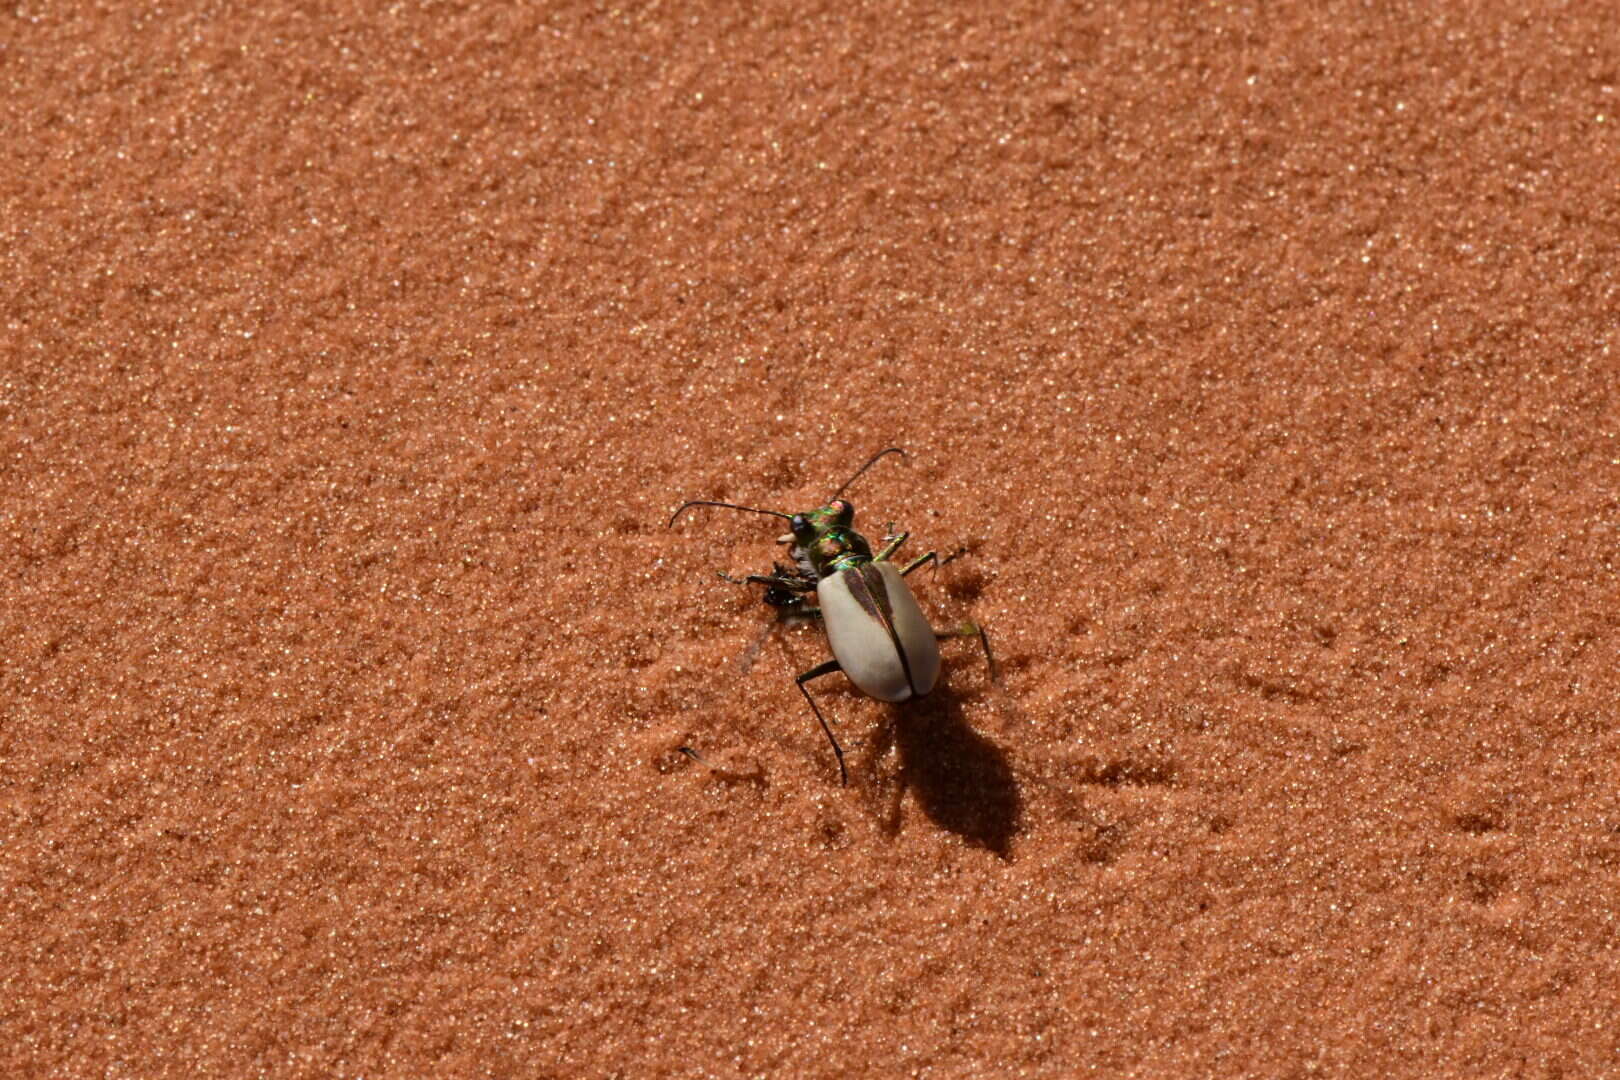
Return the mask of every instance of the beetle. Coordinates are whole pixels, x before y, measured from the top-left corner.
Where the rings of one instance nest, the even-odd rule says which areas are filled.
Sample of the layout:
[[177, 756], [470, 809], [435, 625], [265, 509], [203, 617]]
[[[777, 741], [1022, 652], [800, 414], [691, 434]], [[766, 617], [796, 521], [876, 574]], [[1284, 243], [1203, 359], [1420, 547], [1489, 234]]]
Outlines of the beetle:
[[[841, 496], [862, 474], [887, 455], [905, 453], [893, 446], [874, 455], [819, 508], [795, 514], [706, 500], [684, 502], [669, 520], [669, 528], [692, 506], [715, 506], [787, 519], [790, 531], [778, 541], [790, 545], [791, 566], [773, 563], [772, 572], [738, 579], [721, 572], [720, 578], [734, 584], [767, 586], [762, 600], [785, 616], [820, 618], [834, 658], [799, 674], [795, 680], [833, 749], [843, 785], [849, 782], [844, 752], [805, 684], [841, 670], [858, 689], [877, 700], [898, 703], [927, 695], [936, 685], [942, 665], [937, 641], [970, 634], [979, 637], [993, 680], [997, 676], [986, 630], [969, 622], [961, 630], [937, 631], [930, 626], [904, 578], [925, 564], [942, 565], [932, 549], [900, 569], [893, 558], [909, 537], [908, 532], [886, 535], [878, 552], [853, 526], [854, 505]], [[815, 607], [807, 602], [813, 592]]]

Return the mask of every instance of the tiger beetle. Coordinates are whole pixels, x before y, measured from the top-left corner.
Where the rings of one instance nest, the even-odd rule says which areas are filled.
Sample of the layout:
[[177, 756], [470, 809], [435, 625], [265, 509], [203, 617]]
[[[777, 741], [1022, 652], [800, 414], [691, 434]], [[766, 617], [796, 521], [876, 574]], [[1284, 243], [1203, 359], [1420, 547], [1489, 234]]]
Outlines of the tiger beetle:
[[[716, 506], [788, 519], [790, 532], [777, 541], [790, 544], [791, 566], [774, 563], [770, 574], [751, 574], [739, 580], [720, 572], [720, 578], [734, 584], [765, 585], [764, 601], [786, 617], [798, 616], [822, 619], [833, 658], [797, 676], [795, 681], [824, 731], [837, 760], [843, 785], [849, 782], [844, 752], [805, 683], [841, 670], [858, 689], [877, 700], [899, 703], [926, 695], [935, 687], [942, 666], [937, 641], [964, 635], [978, 636], [994, 681], [997, 673], [985, 630], [969, 622], [961, 630], [935, 631], [928, 623], [904, 578], [926, 564], [942, 565], [932, 550], [898, 570], [892, 559], [910, 535], [906, 532], [884, 536], [882, 548], [875, 555], [869, 542], [853, 528], [854, 506], [840, 496], [864, 473], [887, 454], [905, 454], [892, 446], [871, 457], [823, 506], [797, 515], [703, 499], [683, 503], [670, 518], [669, 527], [691, 506]], [[806, 602], [813, 591], [815, 607]]]

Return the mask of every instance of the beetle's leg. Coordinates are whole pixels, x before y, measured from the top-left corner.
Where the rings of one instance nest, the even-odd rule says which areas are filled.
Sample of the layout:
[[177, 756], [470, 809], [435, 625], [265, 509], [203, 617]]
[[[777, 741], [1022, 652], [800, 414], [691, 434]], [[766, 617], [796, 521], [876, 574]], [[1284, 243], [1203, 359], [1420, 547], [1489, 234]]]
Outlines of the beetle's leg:
[[764, 602], [776, 609], [778, 620], [784, 622], [790, 622], [796, 619], [818, 619], [823, 616], [819, 607], [809, 604], [804, 597], [787, 594], [770, 589], [763, 597]]
[[934, 562], [936, 573], [939, 565], [942, 565], [938, 559], [936, 551], [929, 551], [912, 562], [901, 571], [902, 576], [908, 575], [915, 570], [920, 568], [924, 564], [930, 562]]
[[873, 561], [885, 561], [890, 559], [907, 540], [909, 536], [909, 532], [903, 532], [884, 538], [887, 542], [875, 557]]
[[915, 560], [902, 571], [902, 576], [909, 574], [912, 570], [917, 569], [925, 562], [934, 560], [936, 570], [948, 564], [967, 552], [967, 547], [961, 547], [955, 552], [943, 559], [937, 559], [937, 552], [931, 551]]
[[778, 610], [782, 616], [800, 615], [812, 609], [807, 606], [806, 595], [814, 591], [814, 585], [801, 579], [785, 577], [766, 578], [755, 576], [749, 580], [766, 584], [767, 588], [762, 597], [764, 603]]
[[992, 682], [1000, 686], [999, 672], [992, 653], [986, 629], [970, 621], [958, 628], [946, 631], [935, 630], [936, 640], [944, 640], [958, 637], [977, 636], [983, 649]]
[[719, 571], [718, 576], [729, 584], [744, 585], [760, 584], [767, 587], [761, 598], [767, 605], [776, 609], [783, 620], [799, 617], [820, 617], [819, 609], [808, 605], [805, 594], [815, 591], [816, 583], [813, 579], [777, 564], [772, 574], [752, 574], [740, 579]]
[[807, 591], [797, 578], [775, 575], [750, 574], [743, 578], [737, 578], [723, 572], [716, 572], [719, 578], [729, 583], [738, 585], [763, 584], [769, 587], [790, 591]]
[[761, 584], [767, 586], [763, 598], [768, 605], [779, 608], [803, 607], [803, 598], [798, 595], [815, 591], [816, 583], [802, 575], [796, 574], [777, 565], [775, 573], [768, 575], [752, 574], [740, 579], [719, 571], [718, 576], [728, 583], [740, 585]]
[[842, 784], [847, 786], [848, 780], [843, 751], [821, 712], [806, 688], [805, 682], [843, 669], [835, 658], [819, 665], [797, 676], [796, 683], [813, 711], [833, 750], [839, 766]]

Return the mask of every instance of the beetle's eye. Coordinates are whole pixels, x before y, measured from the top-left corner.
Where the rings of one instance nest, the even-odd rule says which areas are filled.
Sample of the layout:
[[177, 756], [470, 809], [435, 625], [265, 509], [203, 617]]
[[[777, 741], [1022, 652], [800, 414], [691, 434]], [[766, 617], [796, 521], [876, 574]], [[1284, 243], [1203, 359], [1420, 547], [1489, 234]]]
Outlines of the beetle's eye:
[[852, 518], [853, 512], [853, 504], [844, 500], [835, 500], [830, 504], [829, 508], [834, 511], [836, 519], [842, 522], [847, 522]]
[[794, 534], [801, 534], [812, 531], [810, 523], [804, 515], [800, 514], [796, 514], [790, 520], [790, 528]]

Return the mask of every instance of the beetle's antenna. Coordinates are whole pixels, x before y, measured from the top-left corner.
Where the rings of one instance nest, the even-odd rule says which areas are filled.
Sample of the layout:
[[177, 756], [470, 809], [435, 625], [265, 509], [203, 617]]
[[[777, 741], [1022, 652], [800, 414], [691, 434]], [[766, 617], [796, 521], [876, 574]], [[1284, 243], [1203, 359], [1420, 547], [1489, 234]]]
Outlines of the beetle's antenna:
[[905, 457], [905, 452], [897, 447], [891, 447], [879, 452], [870, 459], [847, 481], [837, 490], [829, 501], [836, 500], [850, 486], [874, 464], [888, 454], [895, 453]]
[[792, 515], [780, 512], [743, 506], [729, 503], [701, 500], [694, 500], [685, 503], [675, 511], [670, 520], [667, 527], [672, 527], [676, 520], [684, 511], [693, 506], [715, 506], [775, 516], [792, 520]]

